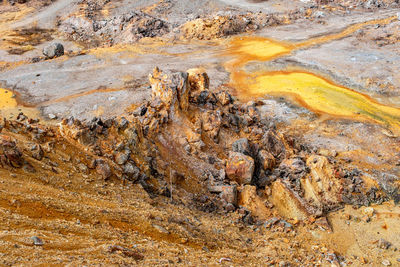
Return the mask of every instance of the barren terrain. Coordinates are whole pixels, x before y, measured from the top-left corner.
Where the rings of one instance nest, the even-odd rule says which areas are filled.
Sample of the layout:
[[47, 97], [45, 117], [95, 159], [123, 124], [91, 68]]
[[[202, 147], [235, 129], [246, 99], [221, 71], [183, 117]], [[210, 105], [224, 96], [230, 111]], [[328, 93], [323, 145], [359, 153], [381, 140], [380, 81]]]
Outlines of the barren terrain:
[[400, 192], [400, 3], [395, 0], [301, 0], [287, 1], [157, 0], [151, 1], [111, 0], [2, 0], [0, 7], [0, 266], [325, 266], [400, 266]]

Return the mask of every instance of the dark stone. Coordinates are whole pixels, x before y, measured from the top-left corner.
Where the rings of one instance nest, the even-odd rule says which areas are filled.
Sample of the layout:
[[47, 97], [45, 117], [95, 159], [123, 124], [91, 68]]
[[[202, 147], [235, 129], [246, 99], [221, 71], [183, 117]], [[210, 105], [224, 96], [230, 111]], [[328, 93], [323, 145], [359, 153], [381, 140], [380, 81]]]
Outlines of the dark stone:
[[238, 152], [246, 155], [250, 155], [250, 148], [249, 143], [247, 138], [243, 138], [236, 140], [232, 145], [232, 149], [234, 152]]
[[64, 55], [64, 47], [62, 44], [58, 43], [54, 43], [47, 46], [43, 49], [43, 53], [46, 58], [50, 59]]

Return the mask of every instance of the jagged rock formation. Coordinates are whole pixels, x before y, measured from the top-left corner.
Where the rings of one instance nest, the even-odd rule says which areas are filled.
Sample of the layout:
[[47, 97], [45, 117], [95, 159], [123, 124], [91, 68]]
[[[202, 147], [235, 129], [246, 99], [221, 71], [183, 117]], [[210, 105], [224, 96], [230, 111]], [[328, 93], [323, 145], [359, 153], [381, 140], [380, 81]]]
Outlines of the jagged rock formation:
[[[84, 173], [94, 172], [102, 179], [109, 179], [113, 177], [141, 184], [150, 196], [161, 195], [170, 196], [172, 190], [181, 194], [198, 193], [209, 195], [208, 202], [227, 211], [235, 210], [240, 204], [259, 219], [264, 220], [272, 215], [271, 207], [282, 216], [288, 218], [304, 219], [321, 216], [345, 203], [368, 203], [376, 198], [378, 189], [364, 185], [363, 179], [339, 166], [332, 157], [327, 157], [306, 151], [294, 141], [279, 134], [265, 118], [260, 118], [256, 103], [237, 104], [226, 91], [214, 93], [208, 89], [209, 83], [207, 74], [198, 70], [189, 72], [165, 73], [156, 68], [149, 78], [152, 90], [152, 99], [125, 116], [117, 119], [103, 120], [96, 118], [87, 124], [73, 118], [65, 119], [60, 123], [59, 128], [44, 127], [20, 114], [17, 121], [4, 121], [2, 128], [7, 131], [28, 136], [30, 140], [23, 149], [9, 136], [1, 135], [0, 152], [2, 166], [12, 168], [24, 167], [34, 172], [34, 162], [46, 160], [46, 153], [53, 152], [55, 138], [61, 138], [62, 142], [68, 142], [83, 152], [78, 157], [77, 171]], [[57, 171], [56, 164], [48, 163], [48, 167]]]

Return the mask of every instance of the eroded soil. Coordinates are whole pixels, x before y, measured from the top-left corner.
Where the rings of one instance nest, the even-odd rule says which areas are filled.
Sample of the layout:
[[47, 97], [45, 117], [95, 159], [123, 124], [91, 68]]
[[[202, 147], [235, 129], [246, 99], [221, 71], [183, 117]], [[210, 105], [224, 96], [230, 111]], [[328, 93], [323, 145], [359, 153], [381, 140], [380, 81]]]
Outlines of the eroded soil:
[[[110, 1], [106, 0], [58, 1], [1, 1], [0, 4], [0, 237], [0, 264], [7, 266], [43, 265], [212, 266], [396, 266], [400, 264], [399, 189], [400, 158], [399, 43], [399, 1], [164, 1]], [[65, 55], [47, 60], [41, 50], [54, 41], [64, 44]]]

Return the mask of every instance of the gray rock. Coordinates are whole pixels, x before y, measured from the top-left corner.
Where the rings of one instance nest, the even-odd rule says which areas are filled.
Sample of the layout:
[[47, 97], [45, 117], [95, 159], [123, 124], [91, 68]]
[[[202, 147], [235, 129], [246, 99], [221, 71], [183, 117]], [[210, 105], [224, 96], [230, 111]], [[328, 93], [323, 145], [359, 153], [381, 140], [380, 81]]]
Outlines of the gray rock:
[[169, 234], [169, 231], [163, 227], [159, 225], [155, 224], [152, 224], [152, 226], [160, 232], [165, 234]]
[[31, 237], [32, 240], [34, 245], [37, 246], [43, 246], [44, 244], [44, 242], [39, 238], [35, 236]]
[[51, 114], [48, 114], [49, 119], [53, 119], [52, 120], [57, 118], [58, 117], [54, 114], [50, 113]]
[[132, 164], [128, 162], [128, 163], [124, 165], [123, 169], [124, 173], [128, 176], [130, 180], [136, 180], [138, 179], [140, 175], [140, 171], [139, 168], [138, 168]]
[[54, 43], [47, 46], [43, 49], [43, 53], [46, 58], [50, 59], [64, 55], [64, 47], [62, 44], [58, 43]]
[[119, 165], [123, 165], [128, 161], [130, 154], [130, 152], [128, 151], [122, 151], [124, 152], [120, 152], [115, 155], [115, 162]]
[[236, 140], [232, 145], [232, 149], [234, 152], [238, 152], [247, 155], [249, 155], [250, 150], [249, 147], [248, 139], [244, 138], [243, 138]]

